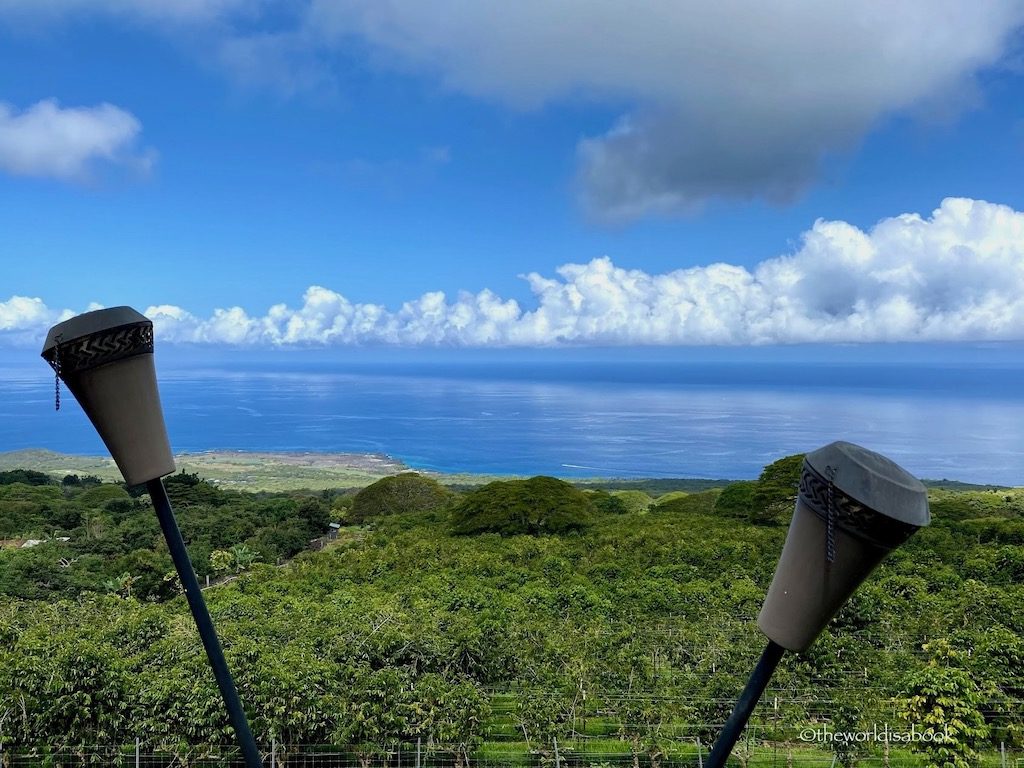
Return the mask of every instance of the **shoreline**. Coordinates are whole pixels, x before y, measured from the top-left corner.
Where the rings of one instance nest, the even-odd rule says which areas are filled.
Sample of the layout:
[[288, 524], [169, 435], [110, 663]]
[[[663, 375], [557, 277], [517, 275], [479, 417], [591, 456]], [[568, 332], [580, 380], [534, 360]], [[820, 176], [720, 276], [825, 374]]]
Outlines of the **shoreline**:
[[[181, 452], [174, 455], [176, 470], [195, 474], [221, 487], [256, 491], [319, 490], [366, 486], [385, 476], [408, 470], [408, 466], [392, 457], [380, 453], [362, 454], [347, 452], [327, 453], [295, 451], [272, 451], [211, 450], [198, 452]], [[44, 472], [58, 478], [68, 474], [94, 475], [105, 481], [121, 481], [122, 477], [112, 458], [106, 456], [67, 454], [44, 449], [23, 449], [14, 451], [0, 452], [0, 471], [18, 468]]]
[[[525, 474], [450, 472], [414, 467], [386, 453], [329, 452], [323, 451], [251, 451], [236, 449], [211, 449], [178, 453], [174, 456], [177, 470], [196, 474], [221, 487], [252, 491], [321, 490], [364, 487], [385, 476], [411, 471], [430, 476], [447, 485], [478, 485], [497, 480], [529, 477]], [[123, 478], [111, 458], [97, 455], [67, 454], [40, 448], [0, 451], [0, 471], [23, 469], [45, 472], [59, 479], [67, 474], [94, 475], [106, 481], [116, 482]], [[592, 487], [613, 486], [627, 487], [643, 484], [675, 484], [689, 486], [689, 490], [697, 491], [755, 478], [720, 478], [598, 475], [590, 477], [550, 474], [575, 484]], [[1023, 487], [980, 483], [948, 479], [921, 479], [927, 487], [972, 490], [1010, 490]]]
[[[197, 474], [219, 486], [241, 490], [317, 490], [363, 487], [385, 476], [411, 471], [432, 477], [447, 485], [478, 485], [493, 481], [530, 477], [520, 473], [490, 473], [450, 472], [412, 466], [386, 453], [325, 452], [317, 451], [248, 451], [236, 449], [212, 449], [176, 453], [174, 457], [177, 470]], [[112, 458], [107, 456], [63, 453], [40, 448], [0, 452], [0, 470], [24, 469], [44, 472], [58, 478], [68, 474], [94, 475], [106, 481], [120, 481], [122, 477]], [[586, 485], [657, 483], [690, 484], [695, 490], [723, 486], [737, 480], [726, 478], [670, 477], [658, 476], [564, 476], [551, 474], [571, 482]]]

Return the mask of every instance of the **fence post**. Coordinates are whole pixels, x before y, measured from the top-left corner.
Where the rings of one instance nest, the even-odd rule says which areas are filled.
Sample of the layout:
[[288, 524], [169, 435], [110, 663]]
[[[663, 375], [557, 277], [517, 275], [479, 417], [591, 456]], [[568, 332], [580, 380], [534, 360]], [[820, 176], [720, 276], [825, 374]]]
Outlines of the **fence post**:
[[416, 757], [415, 768], [421, 768], [421, 737], [417, 737]]
[[557, 738], [553, 737], [553, 741], [555, 761], [555, 768], [561, 768], [560, 763], [560, 759], [557, 741]]
[[698, 763], [698, 768], [703, 768], [703, 764], [702, 747], [700, 738], [697, 735], [696, 740], [697, 753]]
[[1005, 747], [1005, 743], [1001, 741], [1000, 744], [1001, 768], [1006, 768], [1007, 766]]
[[137, 737], [135, 741], [135, 768], [140, 768], [140, 749], [141, 743], [139, 738]]

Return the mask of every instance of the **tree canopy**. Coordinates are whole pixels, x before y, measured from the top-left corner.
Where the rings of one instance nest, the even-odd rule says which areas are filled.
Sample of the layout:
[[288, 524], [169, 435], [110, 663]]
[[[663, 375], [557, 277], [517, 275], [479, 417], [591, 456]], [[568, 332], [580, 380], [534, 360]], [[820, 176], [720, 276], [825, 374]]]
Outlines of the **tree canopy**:
[[803, 464], [804, 454], [797, 454], [782, 458], [766, 466], [759, 477], [751, 498], [751, 521], [758, 523], [774, 524], [787, 521], [792, 513], [798, 492], [799, 480]]
[[351, 522], [362, 523], [384, 515], [417, 513], [432, 510], [442, 506], [450, 500], [451, 496], [450, 492], [434, 479], [414, 472], [406, 472], [383, 478], [359, 491], [354, 498], [348, 520]]
[[595, 510], [593, 502], [587, 493], [562, 480], [544, 475], [523, 480], [495, 481], [469, 493], [454, 509], [452, 519], [454, 533], [462, 534], [492, 532], [504, 535], [562, 533], [583, 529], [590, 523]]

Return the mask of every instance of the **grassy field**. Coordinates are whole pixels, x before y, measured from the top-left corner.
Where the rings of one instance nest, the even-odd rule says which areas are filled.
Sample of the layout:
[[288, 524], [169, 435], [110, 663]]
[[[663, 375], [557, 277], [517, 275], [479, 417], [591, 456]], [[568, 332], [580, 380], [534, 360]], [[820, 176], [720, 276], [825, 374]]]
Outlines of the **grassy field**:
[[[174, 456], [178, 470], [197, 474], [221, 487], [252, 491], [321, 490], [331, 488], [364, 487], [383, 477], [408, 469], [404, 464], [381, 454], [278, 452], [270, 453], [231, 451], [212, 451], [199, 453], [185, 453]], [[67, 474], [94, 475], [108, 482], [121, 481], [121, 475], [112, 459], [107, 457], [68, 455], [39, 449], [0, 453], [0, 471], [20, 468], [46, 472], [59, 480]]]
[[[400, 461], [382, 454], [296, 452], [210, 451], [175, 455], [178, 470], [197, 474], [221, 487], [254, 492], [269, 491], [319, 490], [364, 487], [383, 477], [412, 469]], [[68, 474], [93, 475], [107, 482], [119, 482], [123, 477], [110, 457], [63, 454], [43, 449], [0, 452], [0, 470], [28, 469], [47, 473], [59, 480]], [[647, 480], [607, 478], [579, 478], [572, 481], [584, 487], [625, 490], [643, 488], [655, 496], [668, 491], [700, 491], [728, 484], [729, 480], [712, 480], [683, 478]], [[506, 480], [516, 476], [421, 471], [456, 489], [475, 487], [496, 480]]]

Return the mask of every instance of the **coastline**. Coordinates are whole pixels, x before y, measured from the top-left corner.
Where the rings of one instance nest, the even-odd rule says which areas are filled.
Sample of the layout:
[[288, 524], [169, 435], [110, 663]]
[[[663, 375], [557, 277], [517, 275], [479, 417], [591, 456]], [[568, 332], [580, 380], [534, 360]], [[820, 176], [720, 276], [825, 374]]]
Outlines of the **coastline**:
[[[196, 474], [222, 487], [254, 491], [323, 490], [334, 488], [363, 487], [385, 476], [411, 469], [404, 463], [384, 454], [376, 453], [361, 454], [345, 452], [333, 453], [273, 451], [210, 450], [174, 454], [177, 470]], [[44, 472], [59, 478], [67, 474], [94, 475], [108, 482], [119, 482], [122, 478], [113, 460], [106, 456], [64, 454], [42, 448], [0, 452], [0, 471], [19, 468]]]
[[[413, 470], [431, 477], [448, 486], [471, 486], [527, 476], [514, 473], [443, 472], [414, 467], [386, 453], [325, 452], [319, 451], [250, 451], [234, 449], [216, 449], [174, 454], [177, 470], [195, 474], [221, 487], [253, 492], [268, 491], [319, 491], [331, 489], [364, 487], [386, 476]], [[48, 449], [35, 448], [0, 452], [0, 471], [23, 469], [44, 472], [59, 479], [68, 474], [93, 475], [107, 482], [118, 482], [123, 479], [113, 460], [106, 456], [59, 453]], [[627, 476], [562, 477], [582, 487], [627, 489], [652, 484], [663, 485], [666, 490], [701, 491], [749, 478], [649, 477]], [[1020, 486], [977, 483], [956, 479], [921, 479], [928, 487], [954, 490], [1011, 490]]]

